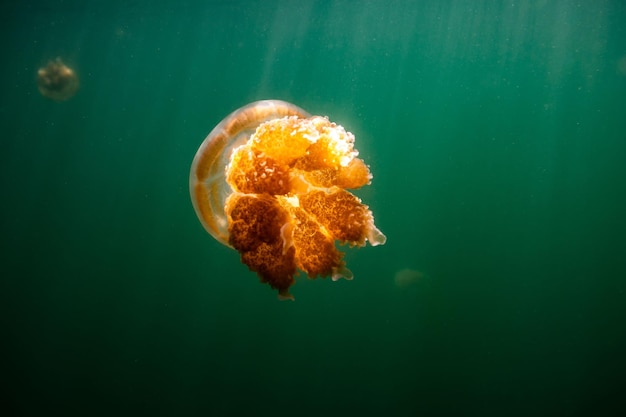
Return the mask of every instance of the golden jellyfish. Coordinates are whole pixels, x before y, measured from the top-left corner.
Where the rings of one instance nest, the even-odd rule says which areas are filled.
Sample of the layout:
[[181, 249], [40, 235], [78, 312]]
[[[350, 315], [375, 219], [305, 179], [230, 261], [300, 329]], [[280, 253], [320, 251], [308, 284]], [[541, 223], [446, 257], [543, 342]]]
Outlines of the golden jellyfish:
[[48, 62], [46, 66], [39, 69], [37, 75], [37, 82], [39, 91], [42, 95], [55, 101], [64, 101], [74, 96], [79, 87], [79, 80], [74, 70], [63, 63], [60, 57]]
[[372, 175], [354, 147], [354, 136], [325, 117], [313, 116], [293, 104], [276, 100], [265, 100], [249, 104], [233, 112], [219, 123], [201, 144], [192, 163], [190, 175], [190, 193], [194, 209], [204, 228], [219, 242], [238, 251], [244, 264], [259, 275], [260, 281], [277, 290], [280, 299], [294, 299], [289, 290], [299, 269], [310, 278], [323, 277], [353, 279], [343, 260], [343, 253], [337, 249], [336, 243], [362, 247], [368, 240], [372, 246], [384, 244], [387, 237], [375, 226], [372, 211], [348, 190], [370, 184]]

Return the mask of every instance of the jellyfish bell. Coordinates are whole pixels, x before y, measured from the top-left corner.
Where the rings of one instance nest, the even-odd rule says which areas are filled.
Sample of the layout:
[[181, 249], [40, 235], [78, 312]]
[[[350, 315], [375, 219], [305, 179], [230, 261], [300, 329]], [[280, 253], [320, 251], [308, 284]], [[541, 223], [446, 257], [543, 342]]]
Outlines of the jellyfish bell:
[[67, 66], [59, 57], [54, 60], [50, 60], [45, 67], [39, 68], [37, 75], [37, 83], [39, 92], [45, 97], [49, 98], [55, 101], [63, 101], [67, 100], [75, 95], [79, 87], [79, 80], [74, 70]]
[[265, 121], [286, 116], [297, 116], [305, 118], [310, 114], [293, 104], [277, 100], [264, 100], [251, 103], [234, 111], [222, 120], [208, 135], [200, 146], [192, 162], [189, 181], [191, 198], [194, 209], [204, 229], [219, 242], [227, 246], [231, 246], [228, 241], [229, 236], [228, 229], [227, 217], [224, 211], [226, 198], [234, 191], [226, 181], [226, 169], [234, 149], [246, 143], [259, 125]]
[[294, 299], [289, 290], [298, 271], [304, 272], [309, 278], [324, 277], [352, 279], [352, 274], [346, 267], [342, 253], [336, 247], [336, 242], [353, 246], [364, 246], [368, 241], [373, 246], [385, 243], [386, 237], [375, 227], [372, 211], [347, 189], [359, 188], [370, 183], [372, 176], [354, 146], [354, 135], [324, 117], [312, 116], [295, 105], [277, 100], [267, 100], [252, 103], [233, 112], [215, 127], [200, 146], [192, 163], [190, 175], [190, 193], [193, 206], [202, 225], [215, 239], [239, 252], [243, 263], [256, 272], [262, 282], [277, 290], [280, 299]]

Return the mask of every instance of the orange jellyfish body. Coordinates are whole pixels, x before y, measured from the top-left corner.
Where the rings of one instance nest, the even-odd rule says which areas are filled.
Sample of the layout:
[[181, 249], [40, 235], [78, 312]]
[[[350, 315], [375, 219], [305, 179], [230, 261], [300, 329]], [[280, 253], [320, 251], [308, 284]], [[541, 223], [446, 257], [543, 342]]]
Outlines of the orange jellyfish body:
[[375, 227], [372, 213], [359, 199], [348, 191], [370, 183], [372, 176], [354, 148], [354, 136], [325, 117], [312, 116], [292, 104], [275, 100], [267, 100], [250, 104], [233, 112], [214, 128], [199, 148], [192, 164], [190, 176], [190, 192], [195, 211], [206, 230], [218, 241], [237, 250], [241, 255], [242, 262], [258, 274], [261, 280], [277, 290], [281, 299], [294, 299], [288, 291], [298, 270], [305, 272], [309, 278], [326, 277], [352, 279], [352, 274], [347, 268], [334, 242], [363, 247], [368, 240], [373, 246], [385, 243], [386, 237]]

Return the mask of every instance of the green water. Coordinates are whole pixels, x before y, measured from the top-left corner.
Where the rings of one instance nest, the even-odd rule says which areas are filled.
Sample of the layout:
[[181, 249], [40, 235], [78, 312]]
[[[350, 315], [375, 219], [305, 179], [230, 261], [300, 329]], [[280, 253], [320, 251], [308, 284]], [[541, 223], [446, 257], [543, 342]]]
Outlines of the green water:
[[[626, 408], [623, 391], [626, 381], [626, 30], [626, 4], [621, 1], [239, 1], [158, 2], [138, 1], [28, 1], [2, 6], [2, 93], [0, 97], [1, 267], [0, 296], [2, 407], [6, 416], [266, 416], [577, 416], [620, 415]], [[387, 245], [348, 251], [346, 259], [356, 278], [352, 282], [299, 279], [292, 289], [296, 302], [282, 302], [240, 262], [238, 254], [213, 240], [196, 219], [188, 193], [189, 167], [197, 148], [213, 126], [234, 109], [264, 97], [290, 101], [314, 114], [326, 115], [355, 134], [357, 147], [375, 175], [372, 184], [358, 193], [374, 212], [377, 226], [388, 236]], [[58, 56], [78, 71], [81, 87], [76, 96], [61, 104], [40, 96], [34, 79], [38, 68]], [[420, 279], [397, 286], [395, 273], [407, 268], [420, 272]]]

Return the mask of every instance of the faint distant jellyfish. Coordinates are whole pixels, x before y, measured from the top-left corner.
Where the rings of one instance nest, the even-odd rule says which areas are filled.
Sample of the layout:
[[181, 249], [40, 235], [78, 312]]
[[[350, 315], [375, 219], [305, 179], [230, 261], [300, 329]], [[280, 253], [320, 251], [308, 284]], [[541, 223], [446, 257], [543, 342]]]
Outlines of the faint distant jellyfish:
[[424, 274], [419, 271], [407, 268], [397, 271], [394, 277], [394, 281], [395, 285], [401, 288], [405, 288], [409, 286], [417, 283], [424, 278]]
[[56, 60], [48, 62], [46, 66], [39, 69], [37, 75], [37, 82], [39, 91], [42, 95], [55, 101], [65, 101], [75, 95], [79, 87], [79, 80], [74, 70], [64, 64], [60, 58], [56, 58]]
[[370, 183], [372, 176], [353, 145], [355, 136], [323, 117], [310, 115], [295, 105], [277, 100], [266, 100], [252, 103], [233, 112], [215, 127], [200, 146], [192, 163], [190, 175], [190, 191], [193, 207], [204, 228], [219, 242], [238, 251], [244, 264], [257, 273], [261, 281], [278, 290], [280, 299], [294, 299], [288, 291], [298, 270], [305, 272], [309, 278], [326, 277], [352, 279], [352, 273], [346, 268], [342, 253], [335, 246], [335, 242], [352, 246], [364, 246], [367, 240], [374, 246], [385, 243], [386, 237], [375, 227], [372, 212], [355, 196], [348, 191]]

